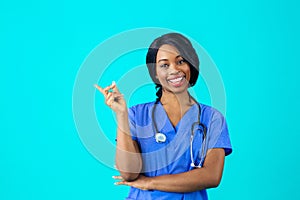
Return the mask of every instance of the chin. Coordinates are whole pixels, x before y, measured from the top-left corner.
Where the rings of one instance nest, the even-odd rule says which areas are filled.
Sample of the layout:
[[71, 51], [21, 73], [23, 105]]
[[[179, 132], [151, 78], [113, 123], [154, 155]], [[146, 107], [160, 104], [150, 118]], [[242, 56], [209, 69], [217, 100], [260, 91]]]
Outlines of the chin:
[[188, 86], [183, 86], [181, 87], [176, 88], [172, 87], [164, 87], [165, 90], [172, 93], [177, 94], [179, 94], [187, 92], [188, 88]]

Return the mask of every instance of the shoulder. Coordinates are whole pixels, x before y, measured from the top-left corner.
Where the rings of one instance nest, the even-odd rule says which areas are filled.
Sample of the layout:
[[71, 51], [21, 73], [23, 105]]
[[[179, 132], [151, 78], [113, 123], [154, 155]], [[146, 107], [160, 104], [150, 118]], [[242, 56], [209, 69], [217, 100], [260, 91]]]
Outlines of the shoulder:
[[217, 109], [211, 106], [203, 104], [200, 103], [201, 109], [201, 114], [202, 114], [204, 118], [212, 120], [219, 119], [224, 120], [224, 117], [222, 113]]
[[153, 102], [149, 102], [140, 104], [137, 104], [133, 106], [129, 107], [129, 112], [137, 113], [140, 112], [146, 112], [150, 110], [153, 106], [155, 102], [154, 100]]
[[128, 110], [129, 118], [134, 119], [148, 118], [151, 114], [152, 109], [155, 102], [155, 101], [151, 102], [145, 103], [135, 105], [130, 107]]
[[213, 114], [222, 115], [222, 113], [217, 109], [211, 106], [204, 104], [200, 103], [201, 109], [203, 113], [209, 113]]

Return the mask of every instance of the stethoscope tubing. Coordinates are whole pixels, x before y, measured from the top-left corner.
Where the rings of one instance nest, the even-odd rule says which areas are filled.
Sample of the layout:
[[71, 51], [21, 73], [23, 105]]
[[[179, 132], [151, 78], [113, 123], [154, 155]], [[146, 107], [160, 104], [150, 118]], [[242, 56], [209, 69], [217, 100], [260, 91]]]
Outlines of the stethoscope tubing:
[[[193, 123], [191, 128], [190, 145], [190, 146], [191, 166], [195, 168], [201, 168], [203, 164], [205, 157], [206, 151], [206, 147], [205, 147], [207, 143], [206, 141], [207, 137], [207, 127], [202, 123], [201, 122], [201, 107], [199, 103], [192, 97], [191, 97], [196, 103], [198, 107], [198, 117], [197, 122], [195, 122]], [[201, 129], [199, 128], [201, 127], [203, 131], [203, 137], [201, 149], [201, 153], [200, 160], [198, 165], [195, 165], [195, 162], [193, 152], [193, 143], [195, 135], [195, 129], [197, 130]], [[156, 107], [159, 101], [159, 100], [160, 99], [156, 100], [153, 106], [152, 113], [151, 117], [152, 117], [153, 126], [155, 131], [155, 136], [156, 142], [160, 143], [165, 142], [166, 138], [166, 136], [162, 137], [165, 139], [161, 141], [157, 139], [157, 135], [161, 136], [160, 137], [165, 134], [163, 134], [158, 131], [157, 125], [155, 121], [154, 114]], [[196, 129], [195, 127], [198, 126], [196, 125], [201, 126]]]

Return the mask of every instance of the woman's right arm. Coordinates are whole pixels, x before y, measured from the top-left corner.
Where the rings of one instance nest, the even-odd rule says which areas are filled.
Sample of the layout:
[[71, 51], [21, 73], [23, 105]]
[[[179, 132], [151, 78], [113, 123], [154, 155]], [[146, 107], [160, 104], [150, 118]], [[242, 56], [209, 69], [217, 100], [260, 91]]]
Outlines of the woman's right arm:
[[128, 117], [128, 112], [126, 102], [123, 97], [123, 96], [119, 91], [114, 81], [111, 85], [105, 88], [101, 88], [100, 86], [96, 85], [94, 86], [105, 96], [105, 103], [116, 113], [117, 123], [118, 124], [117, 131], [117, 137], [116, 160], [116, 166], [120, 173], [123, 179], [128, 181], [132, 181], [138, 178], [142, 168], [142, 161], [140, 151], [137, 142], [132, 139], [130, 132]]
[[142, 165], [142, 161], [140, 151], [137, 142], [133, 140], [132, 139], [130, 132], [129, 124], [128, 119], [128, 115], [127, 110], [123, 113], [119, 113], [116, 115], [118, 124], [117, 133], [117, 138], [116, 161], [116, 166], [124, 180], [132, 181], [136, 179], [139, 175], [141, 171]]

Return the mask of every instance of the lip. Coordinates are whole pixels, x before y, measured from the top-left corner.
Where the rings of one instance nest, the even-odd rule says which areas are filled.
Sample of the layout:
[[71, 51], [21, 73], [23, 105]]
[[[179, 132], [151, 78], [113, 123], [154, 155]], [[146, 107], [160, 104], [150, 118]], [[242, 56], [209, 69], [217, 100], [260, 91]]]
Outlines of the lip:
[[167, 79], [168, 82], [179, 82], [183, 80], [184, 77], [185, 79], [185, 76], [183, 75], [179, 76], [175, 76]]
[[167, 81], [169, 84], [169, 85], [173, 87], [178, 88], [184, 85], [185, 80], [185, 76], [183, 75], [181, 76], [177, 76], [170, 78], [167, 79]]

